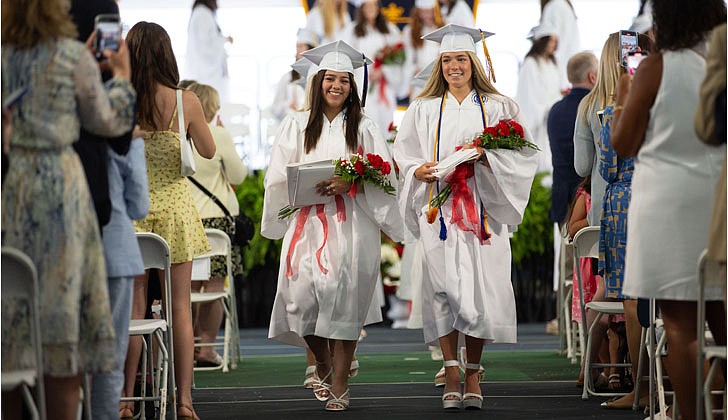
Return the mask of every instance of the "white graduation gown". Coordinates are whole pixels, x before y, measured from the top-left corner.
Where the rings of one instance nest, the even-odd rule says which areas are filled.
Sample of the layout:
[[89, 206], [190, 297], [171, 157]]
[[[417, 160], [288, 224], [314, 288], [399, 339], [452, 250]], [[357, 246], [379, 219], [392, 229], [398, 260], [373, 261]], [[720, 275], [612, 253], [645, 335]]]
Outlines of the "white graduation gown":
[[185, 78], [193, 80], [199, 83], [208, 84], [212, 86], [217, 90], [223, 101], [228, 97], [227, 54], [224, 47], [227, 39], [220, 31], [213, 12], [205, 6], [198, 6], [193, 9], [190, 18], [188, 28], [188, 37], [186, 53], [186, 59]]
[[[388, 128], [393, 119], [396, 106], [396, 94], [402, 79], [403, 65], [381, 65], [385, 80], [383, 93], [379, 81], [369, 84], [365, 107], [364, 109], [367, 115], [374, 120], [383, 136], [388, 136]], [[355, 23], [350, 23], [341, 33], [341, 39], [365, 55], [373, 61], [381, 49], [386, 46], [391, 46], [402, 42], [401, 32], [394, 24], [388, 23], [389, 33], [384, 34], [369, 27], [364, 37], [357, 37], [354, 32]], [[359, 92], [363, 90], [364, 73], [363, 68], [355, 70], [355, 78]], [[374, 66], [370, 65], [368, 70], [372, 71]]]
[[457, 0], [450, 11], [443, 9], [442, 14], [445, 24], [454, 24], [464, 26], [469, 28], [474, 26], [475, 21], [473, 12], [468, 4], [463, 0]]
[[558, 46], [554, 54], [559, 68], [561, 83], [561, 88], [567, 88], [571, 85], [568, 81], [566, 69], [569, 58], [580, 51], [580, 38], [576, 15], [566, 0], [550, 0], [543, 8], [541, 19], [541, 24], [548, 24], [556, 30], [558, 38]]
[[[399, 200], [406, 227], [422, 240], [426, 268], [423, 273], [423, 329], [425, 341], [431, 343], [454, 330], [492, 342], [516, 342], [516, 317], [515, 302], [511, 281], [511, 256], [508, 225], [519, 225], [528, 201], [530, 189], [537, 165], [536, 151], [525, 148], [520, 151], [486, 150], [491, 169], [476, 162], [474, 176], [466, 181], [478, 206], [481, 199], [489, 215], [490, 245], [482, 245], [474, 234], [460, 230], [456, 225], [450, 224], [452, 195], [442, 207], [447, 226], [447, 238], [443, 241], [439, 239], [440, 226], [439, 221], [429, 225], [426, 220], [429, 185], [414, 179], [414, 172], [422, 164], [433, 160], [433, 155], [441, 98], [416, 99], [408, 109], [401, 124], [394, 147], [394, 156], [404, 180]], [[474, 91], [459, 105], [451, 94], [446, 101], [442, 119], [440, 146], [440, 160], [448, 157], [465, 138], [473, 138], [483, 130], [481, 111]], [[517, 119], [518, 107], [511, 99], [493, 94], [485, 99], [486, 121], [490, 127], [502, 119]]]
[[[261, 233], [264, 237], [283, 240], [278, 286], [271, 318], [269, 337], [293, 345], [306, 346], [302, 337], [309, 335], [346, 340], [358, 340], [360, 330], [365, 323], [380, 272], [380, 229], [397, 242], [402, 240], [402, 219], [398, 210], [396, 195], [387, 195], [380, 189], [364, 185], [354, 199], [342, 194], [346, 210], [346, 221], [337, 221], [337, 208], [333, 200], [323, 208], [328, 227], [328, 237], [320, 255], [320, 262], [329, 273], [324, 274], [319, 267], [316, 254], [324, 240], [323, 224], [317, 216], [315, 205], [311, 211], [292, 255], [293, 276], [286, 277], [287, 260], [298, 213], [285, 220], [279, 220], [276, 213], [288, 204], [286, 166], [290, 163], [342, 158], [350, 155], [345, 143], [343, 114], [339, 114], [330, 124], [324, 116], [324, 126], [316, 149], [304, 154], [304, 131], [310, 111], [293, 113], [285, 118], [273, 145], [270, 164], [266, 175], [264, 205]], [[365, 116], [359, 126], [359, 143], [365, 152], [378, 154], [387, 161], [392, 161], [385, 141], [371, 120]], [[389, 181], [396, 187], [395, 175], [392, 170]]]
[[343, 23], [340, 28], [335, 28], [334, 32], [331, 36], [327, 36], [324, 31], [324, 21], [319, 7], [315, 5], [309, 12], [306, 19], [306, 24], [305, 28], [313, 32], [319, 37], [319, 41], [318, 45], [324, 45], [340, 39], [340, 33], [343, 28], [351, 22], [351, 19], [348, 13], [345, 14]]
[[520, 68], [517, 90], [515, 99], [521, 109], [523, 121], [533, 136], [531, 140], [540, 147], [538, 171], [545, 171], [552, 172], [551, 154], [547, 130], [547, 116], [554, 103], [561, 99], [560, 86], [560, 77], [558, 68], [552, 61], [544, 59], [537, 59], [528, 55]]
[[[402, 36], [406, 56], [403, 71], [403, 81], [400, 86], [399, 97], [409, 96], [411, 100], [418, 96], [423, 88], [412, 86], [413, 77], [433, 61], [438, 58], [439, 52], [440, 44], [436, 42], [428, 40], [423, 40], [423, 44], [420, 48], [413, 47], [411, 36], [411, 27], [408, 25], [403, 29]], [[428, 34], [438, 28], [428, 26], [422, 29], [422, 34]]]
[[271, 110], [275, 118], [280, 122], [287, 115], [291, 113], [302, 109], [305, 103], [305, 93], [304, 88], [294, 82], [291, 82], [291, 71], [285, 73], [277, 83], [274, 98], [271, 106]]

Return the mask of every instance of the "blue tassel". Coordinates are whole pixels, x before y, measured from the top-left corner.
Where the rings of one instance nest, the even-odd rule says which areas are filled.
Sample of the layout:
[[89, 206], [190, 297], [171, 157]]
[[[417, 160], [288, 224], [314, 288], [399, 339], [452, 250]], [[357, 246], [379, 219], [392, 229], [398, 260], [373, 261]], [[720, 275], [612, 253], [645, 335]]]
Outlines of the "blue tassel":
[[447, 229], [444, 220], [445, 219], [441, 216], [439, 219], [440, 223], [440, 232], [439, 236], [440, 240], [445, 241], [447, 238]]

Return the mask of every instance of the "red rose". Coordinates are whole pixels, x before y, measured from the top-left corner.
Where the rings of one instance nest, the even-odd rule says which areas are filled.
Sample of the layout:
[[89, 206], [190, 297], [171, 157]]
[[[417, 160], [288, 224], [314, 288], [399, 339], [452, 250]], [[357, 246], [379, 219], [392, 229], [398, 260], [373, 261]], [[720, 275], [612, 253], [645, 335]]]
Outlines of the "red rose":
[[511, 134], [510, 131], [510, 126], [503, 120], [502, 120], [496, 125], [495, 129], [496, 129], [499, 136], [503, 137], [507, 137]]
[[513, 120], [509, 120], [508, 123], [509, 125], [519, 137], [524, 137], [524, 131], [522, 126]]
[[354, 168], [355, 170], [360, 176], [364, 174], [366, 169], [365, 166], [361, 160], [357, 160], [354, 164]]
[[382, 166], [383, 160], [379, 155], [373, 154], [367, 154], [367, 159], [372, 167], [375, 169], [380, 169]]
[[490, 135], [494, 137], [497, 137], [498, 135], [497, 131], [495, 127], [486, 127], [484, 130], [484, 134]]
[[389, 163], [389, 162], [384, 161], [386, 162], [383, 162], [381, 170], [382, 174], [387, 175], [391, 172], [391, 167]]

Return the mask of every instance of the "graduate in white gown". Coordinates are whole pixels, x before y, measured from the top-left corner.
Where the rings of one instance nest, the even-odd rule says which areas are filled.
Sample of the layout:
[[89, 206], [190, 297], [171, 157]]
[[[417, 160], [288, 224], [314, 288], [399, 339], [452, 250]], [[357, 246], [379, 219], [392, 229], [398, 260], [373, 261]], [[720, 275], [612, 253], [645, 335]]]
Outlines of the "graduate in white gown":
[[440, 13], [444, 22], [447, 24], [454, 24], [467, 27], [472, 27], [475, 21], [473, 12], [465, 0], [439, 0], [440, 8]]
[[[460, 198], [473, 204], [464, 211], [481, 213], [476, 207], [487, 210], [487, 228], [491, 237], [486, 242], [483, 226], [461, 228], [459, 224], [451, 223], [453, 199], [448, 199], [441, 207], [441, 222], [432, 224], [427, 222], [428, 202], [432, 191], [445, 186], [434, 175], [435, 161], [445, 159], [466, 141], [470, 142], [488, 126], [492, 126], [502, 119], [518, 119], [518, 107], [514, 101], [498, 93], [488, 78], [475, 52], [475, 43], [481, 39], [481, 31], [449, 24], [425, 37], [441, 43], [439, 63], [435, 67], [422, 94], [408, 107], [394, 145], [394, 155], [404, 181], [399, 200], [407, 228], [422, 240], [426, 268], [423, 273], [423, 329], [425, 342], [440, 342], [446, 369], [446, 382], [442, 405], [446, 408], [472, 407], [480, 409], [482, 402], [478, 374], [480, 357], [485, 342], [516, 342], [516, 320], [515, 301], [511, 283], [511, 259], [508, 227], [520, 224], [526, 206], [537, 163], [535, 150], [525, 148], [520, 151], [478, 149], [478, 162], [473, 165], [474, 176], [463, 179], [467, 186]], [[460, 391], [460, 375], [456, 358], [459, 333], [464, 334], [467, 354], [464, 395]]]
[[416, 86], [412, 79], [429, 64], [439, 56], [439, 43], [422, 39], [422, 35], [432, 32], [443, 25], [442, 19], [436, 14], [437, 0], [416, 0], [414, 6], [411, 10], [411, 21], [403, 28], [402, 37], [405, 50], [405, 64], [403, 70], [403, 79], [398, 93], [398, 97], [408, 97], [412, 99], [418, 96], [424, 84]]
[[229, 96], [228, 83], [227, 55], [224, 44], [233, 42], [232, 37], [223, 35], [216, 21], [217, 0], [195, 0], [188, 25], [188, 39], [186, 53], [185, 77], [200, 83], [212, 85], [219, 93], [224, 103]]
[[555, 29], [559, 42], [555, 53], [556, 63], [559, 68], [562, 91], [570, 86], [566, 72], [566, 68], [569, 58], [580, 51], [580, 40], [579, 29], [577, 23], [577, 18], [572, 5], [571, 0], [541, 0], [541, 17], [540, 24], [549, 26]]
[[[271, 110], [275, 118], [279, 121], [283, 119], [288, 114], [302, 109], [305, 102], [305, 93], [304, 91], [306, 75], [303, 75], [303, 83], [300, 82], [302, 75], [293, 68], [290, 72], [286, 72], [281, 78], [277, 84]], [[296, 50], [296, 60], [302, 60], [302, 53], [318, 46], [318, 36], [311, 31], [305, 28], [300, 28], [297, 33]]]
[[561, 99], [560, 74], [554, 54], [559, 41], [554, 28], [545, 23], [533, 28], [532, 46], [521, 65], [515, 99], [521, 110], [524, 122], [530, 130], [533, 137], [532, 141], [540, 147], [538, 172], [546, 171], [552, 173], [552, 164], [546, 123], [548, 114], [553, 104]]
[[352, 21], [348, 13], [346, 0], [316, 0], [313, 7], [307, 15], [305, 27], [317, 35], [321, 45], [330, 43], [339, 39], [339, 34], [342, 29]]
[[[370, 307], [380, 268], [380, 230], [396, 241], [401, 241], [403, 223], [397, 207], [396, 197], [368, 184], [359, 185], [358, 192], [353, 199], [349, 193], [351, 184], [336, 176], [317, 185], [319, 194], [332, 198], [325, 204], [304, 207], [294, 215], [280, 221], [277, 212], [288, 204], [286, 164], [345, 158], [361, 149], [363, 153], [377, 154], [392, 165], [386, 142], [371, 119], [362, 113], [353, 75], [354, 69], [365, 64], [362, 54], [341, 40], [309, 51], [302, 55], [320, 66], [310, 82], [310, 110], [295, 113], [285, 118], [274, 143], [265, 183], [264, 209], [261, 230], [263, 236], [273, 239], [283, 238], [282, 252], [277, 292], [270, 323], [269, 337], [289, 344], [310, 347], [316, 358], [318, 379], [314, 385], [314, 395], [320, 400], [327, 400], [326, 409], [336, 411], [348, 409], [348, 375], [356, 343]], [[391, 184], [397, 187], [393, 170], [389, 176]]]
[[[341, 31], [340, 38], [365, 55], [374, 59], [383, 47], [394, 46], [402, 43], [401, 31], [381, 13], [381, 5], [380, 0], [358, 0], [354, 2], [357, 6], [354, 20]], [[401, 82], [403, 65], [385, 64], [380, 63], [376, 63], [368, 69], [369, 85], [369, 91], [364, 108], [367, 115], [374, 120], [383, 136], [387, 137], [387, 132], [389, 125], [393, 120], [396, 103], [396, 94]], [[355, 74], [357, 85], [363, 87], [364, 70], [357, 70]]]

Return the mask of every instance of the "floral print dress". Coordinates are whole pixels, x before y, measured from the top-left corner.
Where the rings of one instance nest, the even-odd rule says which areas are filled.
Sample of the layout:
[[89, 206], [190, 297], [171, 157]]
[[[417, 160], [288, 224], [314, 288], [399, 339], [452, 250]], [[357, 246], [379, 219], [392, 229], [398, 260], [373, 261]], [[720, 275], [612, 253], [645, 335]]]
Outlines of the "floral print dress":
[[[109, 371], [116, 363], [115, 337], [111, 320], [103, 250], [96, 218], [82, 165], [72, 145], [78, 138], [81, 127], [97, 135], [109, 137], [122, 135], [132, 129], [136, 93], [128, 81], [115, 78], [102, 85], [98, 65], [82, 43], [66, 38], [61, 38], [23, 49], [2, 45], [2, 96], [26, 86], [29, 92], [12, 108], [12, 133], [10, 137], [9, 166], [2, 188], [2, 245], [17, 248], [28, 255], [36, 267], [39, 281], [40, 320], [45, 374], [67, 378], [85, 372]], [[27, 369], [35, 366], [29, 346], [30, 326], [27, 317], [27, 302], [3, 302], [2, 319], [15, 321], [2, 323], [2, 369]]]

